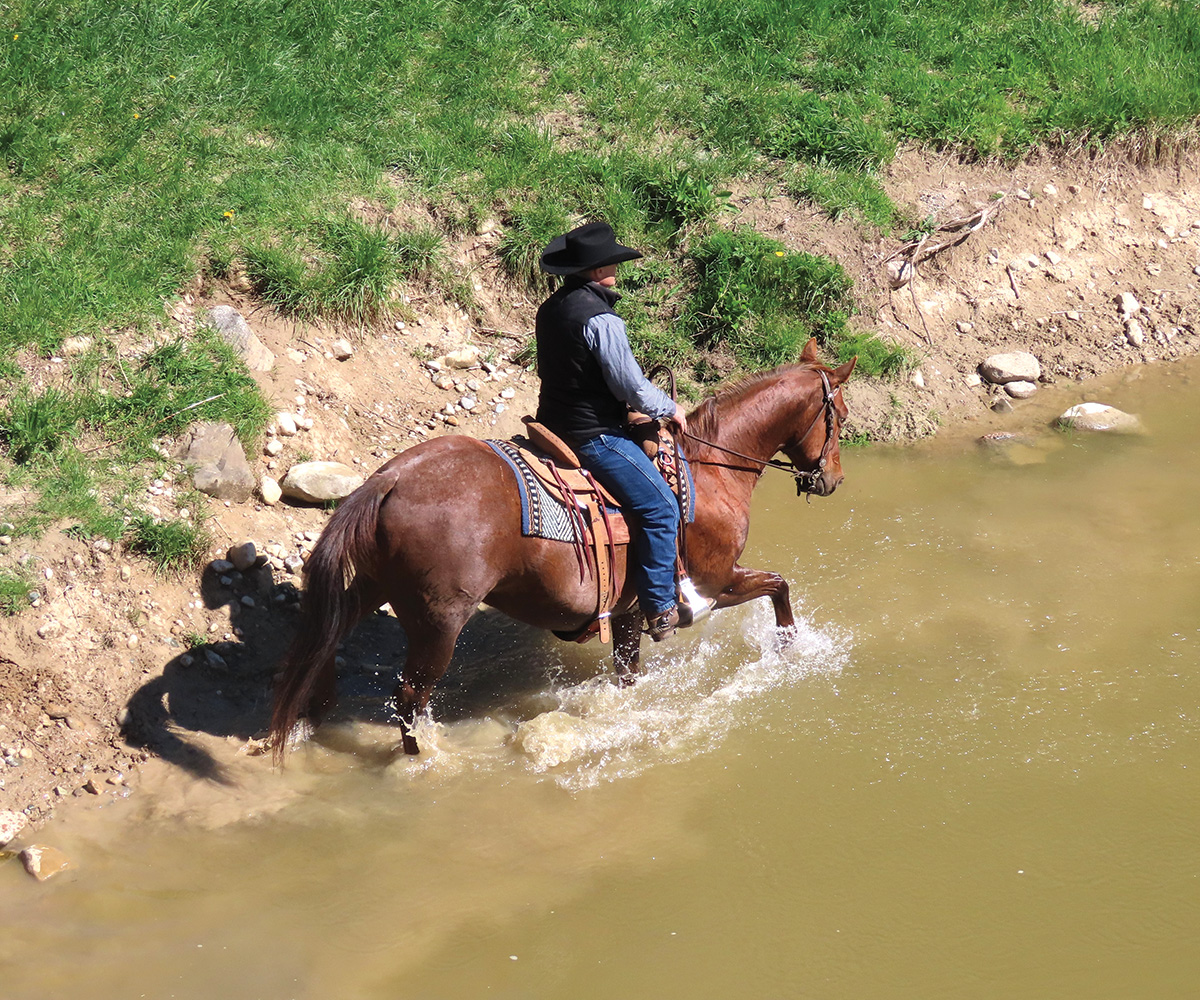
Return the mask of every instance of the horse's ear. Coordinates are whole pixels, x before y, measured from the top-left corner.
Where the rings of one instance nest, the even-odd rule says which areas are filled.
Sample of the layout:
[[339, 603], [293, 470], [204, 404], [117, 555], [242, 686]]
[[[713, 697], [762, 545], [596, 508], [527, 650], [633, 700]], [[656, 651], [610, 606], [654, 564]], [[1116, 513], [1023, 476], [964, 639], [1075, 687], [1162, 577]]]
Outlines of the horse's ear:
[[814, 364], [818, 362], [818, 350], [816, 338], [810, 338], [803, 350], [800, 359], [803, 363]]
[[836, 369], [832, 370], [832, 376], [831, 380], [832, 384], [837, 385], [845, 383], [850, 376], [857, 363], [857, 356], [853, 356], [851, 360]]

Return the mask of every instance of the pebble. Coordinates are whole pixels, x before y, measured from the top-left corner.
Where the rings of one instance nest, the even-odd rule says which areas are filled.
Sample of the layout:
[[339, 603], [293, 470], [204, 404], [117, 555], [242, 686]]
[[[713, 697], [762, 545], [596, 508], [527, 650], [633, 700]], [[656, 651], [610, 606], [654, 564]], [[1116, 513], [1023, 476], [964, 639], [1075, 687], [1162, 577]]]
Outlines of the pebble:
[[27, 872], [39, 881], [45, 881], [61, 872], [75, 867], [66, 854], [57, 848], [38, 844], [23, 850], [20, 854], [20, 858]]
[[1066, 313], [1067, 318], [1073, 321], [1079, 321], [1081, 318], [1081, 314], [1079, 311], [1071, 310]]
[[330, 350], [334, 358], [340, 361], [348, 360], [353, 354], [354, 350], [351, 344], [344, 337], [334, 341], [330, 346]]
[[293, 436], [298, 432], [294, 416], [287, 412], [282, 411], [277, 413], [275, 422], [277, 433], [282, 436], [288, 437]]
[[1131, 346], [1138, 347], [1142, 346], [1145, 338], [1144, 329], [1138, 320], [1131, 318], [1127, 320], [1125, 333], [1126, 339]]
[[229, 573], [234, 568], [234, 564], [230, 561], [226, 559], [215, 559], [210, 564], [211, 569], [216, 573], [222, 575]]
[[48, 567], [43, 571], [44, 578], [47, 580], [52, 580], [54, 576], [53, 570]]
[[1021, 399], [1025, 399], [1034, 395], [1037, 391], [1038, 387], [1035, 382], [1025, 381], [1014, 381], [1005, 384], [1004, 388], [1008, 395], [1014, 398]]
[[956, 328], [960, 334], [970, 333], [974, 328], [974, 323], [967, 321], [961, 320], [956, 322]]
[[135, 634], [130, 634], [127, 640], [127, 648], [133, 649], [137, 647], [139, 643], [139, 637]]
[[6, 546], [10, 545], [12, 540], [10, 535], [0, 535], [0, 546]]
[[1021, 188], [1016, 191], [1017, 198], [1024, 201], [1032, 201], [1032, 194], [1026, 189]]
[[994, 412], [1001, 413], [1007, 413], [1012, 412], [1013, 408], [1011, 402], [1006, 396], [1001, 395], [996, 397], [990, 405], [990, 407]]
[[95, 541], [92, 546], [95, 551], [102, 553], [109, 553], [112, 549], [112, 543], [109, 539], [101, 538]]
[[469, 395], [465, 395], [460, 399], [459, 404], [464, 410], [471, 411], [477, 406], [477, 399], [474, 397]]
[[915, 369], [910, 376], [911, 383], [918, 389], [924, 389], [926, 385], [923, 374], [919, 369]]
[[253, 541], [244, 541], [244, 542], [230, 547], [227, 553], [227, 558], [234, 568], [244, 572], [253, 566], [257, 558], [257, 551]]
[[1138, 418], [1108, 405], [1096, 402], [1085, 402], [1071, 407], [1058, 418], [1058, 424], [1063, 427], [1114, 433], [1141, 433], [1144, 429]]
[[60, 623], [56, 621], [48, 621], [37, 629], [37, 635], [44, 640], [53, 638], [59, 635], [62, 631], [62, 627]]
[[274, 478], [267, 476], [263, 476], [260, 480], [260, 494], [263, 500], [267, 505], [272, 506], [276, 504], [281, 498], [282, 492], [280, 485]]
[[241, 599], [240, 603], [247, 608], [255, 608], [256, 603], [253, 597], [249, 595], [244, 595]]
[[1198, 266], [1194, 267], [1192, 273], [1197, 276], [1200, 276], [1200, 265], [1196, 265]]
[[509, 400], [515, 397], [516, 391], [511, 387], [507, 387], [500, 392], [501, 399]]
[[4, 847], [18, 836], [27, 824], [28, 820], [24, 813], [11, 810], [0, 810], [0, 848]]
[[1117, 302], [1122, 319], [1128, 319], [1140, 312], [1141, 306], [1137, 298], [1131, 292], [1122, 292], [1117, 297]]
[[269, 439], [264, 447], [264, 453], [270, 457], [277, 457], [284, 449], [283, 443], [276, 439]]
[[1047, 183], [1042, 189], [1043, 194], [1049, 197], [1053, 197], [1057, 195], [1058, 191], [1055, 185], [1051, 183]]
[[1049, 263], [1053, 266], [1056, 266], [1061, 263], [1062, 257], [1052, 250], [1044, 251], [1044, 256]]

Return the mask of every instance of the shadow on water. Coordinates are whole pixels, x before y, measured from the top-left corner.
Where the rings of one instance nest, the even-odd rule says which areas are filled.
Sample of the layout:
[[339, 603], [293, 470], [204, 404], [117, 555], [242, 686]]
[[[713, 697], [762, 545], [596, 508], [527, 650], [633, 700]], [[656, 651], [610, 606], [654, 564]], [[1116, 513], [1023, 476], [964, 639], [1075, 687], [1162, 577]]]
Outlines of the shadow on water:
[[[146, 750], [198, 778], [228, 784], [226, 769], [196, 737], [200, 734], [245, 740], [263, 737], [269, 720], [273, 678], [300, 615], [300, 591], [290, 582], [276, 584], [270, 566], [261, 565], [242, 574], [232, 573], [229, 585], [209, 566], [202, 572], [198, 586], [207, 609], [228, 608], [230, 618], [229, 638], [195, 646], [166, 662], [160, 675], [144, 684], [130, 697], [122, 733], [128, 745]], [[431, 706], [435, 718], [446, 723], [488, 715], [510, 719], [526, 719], [550, 707], [547, 691], [552, 680], [578, 681], [605, 671], [607, 648], [569, 647], [541, 631], [485, 608], [471, 619], [458, 641], [451, 666], [435, 691]], [[403, 629], [393, 615], [377, 612], [366, 617], [342, 645], [338, 670], [338, 703], [327, 723], [361, 722], [386, 725], [396, 724], [391, 701], [408, 648]], [[318, 740], [334, 749], [377, 757], [380, 749], [348, 743], [344, 731], [327, 725], [317, 732]], [[246, 596], [253, 598], [253, 607], [242, 602]]]

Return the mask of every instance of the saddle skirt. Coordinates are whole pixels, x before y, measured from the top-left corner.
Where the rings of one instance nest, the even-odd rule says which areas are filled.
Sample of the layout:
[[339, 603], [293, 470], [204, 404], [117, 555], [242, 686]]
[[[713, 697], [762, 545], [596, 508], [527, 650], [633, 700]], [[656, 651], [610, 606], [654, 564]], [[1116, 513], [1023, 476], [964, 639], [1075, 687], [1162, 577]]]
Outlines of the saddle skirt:
[[[615, 568], [617, 547], [630, 544], [629, 528], [616, 499], [591, 476], [565, 442], [527, 416], [528, 438], [518, 436], [508, 441], [490, 440], [484, 442], [511, 467], [516, 477], [522, 510], [522, 534], [572, 543], [579, 564], [581, 581], [590, 575], [597, 581], [597, 618], [580, 632], [560, 637], [583, 641], [598, 633], [605, 643], [612, 637], [608, 617], [620, 594]], [[647, 425], [642, 426], [643, 448], [654, 458], [664, 478], [678, 496], [685, 523], [695, 518], [691, 475], [681, 455], [677, 461], [673, 438], [654, 424], [652, 436]]]

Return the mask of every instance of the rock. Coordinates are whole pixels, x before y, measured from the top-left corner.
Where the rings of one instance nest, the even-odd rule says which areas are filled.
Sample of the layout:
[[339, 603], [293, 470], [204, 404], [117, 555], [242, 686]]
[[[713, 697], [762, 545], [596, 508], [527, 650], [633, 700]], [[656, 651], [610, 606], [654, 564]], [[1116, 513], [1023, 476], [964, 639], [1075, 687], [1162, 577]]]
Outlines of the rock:
[[1074, 310], [1066, 311], [1066, 315], [1069, 320], [1076, 321], [1081, 321], [1081, 312]]
[[1026, 189], [1021, 188], [1016, 191], [1017, 198], [1024, 201], [1028, 201], [1032, 200], [1032, 194]]
[[317, 503], [345, 498], [365, 481], [359, 473], [342, 463], [315, 461], [297, 464], [291, 467], [281, 484], [282, 494], [292, 498]]
[[140, 641], [138, 635], [132, 634], [128, 636], [126, 644], [128, 649], [133, 649], [137, 647]]
[[298, 430], [295, 418], [293, 415], [287, 412], [282, 411], [276, 414], [275, 423], [276, 430], [279, 435], [285, 437], [290, 437], [295, 435]]
[[264, 476], [260, 479], [259, 488], [260, 495], [265, 504], [273, 506], [281, 499], [282, 493], [280, 485], [274, 478], [268, 476]]
[[234, 566], [232, 562], [226, 559], [217, 559], [210, 562], [210, 567], [215, 574], [222, 575], [227, 574], [233, 570]]
[[976, 373], [970, 373], [965, 376], [964, 381], [967, 386], [972, 388], [982, 386], [982, 378]]
[[459, 404], [464, 410], [471, 411], [477, 406], [477, 400], [474, 396], [465, 395], [460, 399]]
[[354, 354], [354, 349], [347, 339], [341, 338], [334, 341], [330, 346], [330, 351], [335, 359], [342, 361], [349, 359]]
[[232, 564], [233, 568], [241, 572], [246, 572], [255, 564], [257, 557], [255, 542], [247, 540], [242, 543], [231, 546], [227, 553], [227, 560]]
[[910, 381], [917, 389], [925, 389], [925, 382], [923, 374], [919, 369], [914, 369], [910, 377]]
[[211, 325], [243, 358], [251, 369], [257, 371], [268, 371], [274, 366], [275, 358], [273, 354], [252, 331], [245, 320], [237, 310], [227, 305], [218, 305], [209, 310], [208, 321]]
[[104, 538], [100, 538], [95, 541], [92, 546], [95, 551], [101, 553], [109, 553], [112, 549], [112, 544], [111, 540]]
[[20, 852], [20, 858], [27, 872], [39, 881], [45, 881], [61, 872], [75, 867], [65, 853], [54, 847], [43, 845], [34, 845]]
[[1131, 292], [1123, 292], [1116, 299], [1118, 305], [1122, 320], [1127, 320], [1138, 313], [1142, 307], [1137, 299]]
[[45, 623], [37, 629], [37, 634], [41, 639], [46, 640], [51, 639], [62, 633], [62, 626], [59, 622], [51, 620]]
[[990, 406], [993, 411], [999, 413], [1009, 413], [1013, 411], [1013, 407], [1008, 397], [1003, 395], [999, 395], [994, 398]]
[[961, 320], [956, 322], [956, 328], [960, 334], [970, 333], [974, 328], [974, 323], [967, 321]]
[[468, 369], [477, 365], [480, 359], [480, 349], [472, 345], [468, 345], [449, 353], [445, 357], [445, 362], [452, 367], [460, 369]]
[[1144, 329], [1137, 319], [1130, 318], [1126, 322], [1125, 336], [1130, 345], [1136, 347], [1140, 347], [1144, 344], [1145, 336]]
[[257, 605], [253, 597], [249, 595], [245, 595], [241, 597], [240, 602], [244, 607], [252, 609]]
[[892, 289], [897, 289], [907, 284], [912, 279], [913, 269], [910, 261], [899, 259], [889, 261], [886, 268], [889, 284]]
[[1056, 186], [1051, 183], [1047, 183], [1042, 189], [1042, 193], [1048, 197], [1052, 197], [1056, 196], [1058, 192]]
[[25, 813], [9, 810], [0, 810], [0, 848], [4, 847], [16, 838], [25, 827], [28, 821]]
[[284, 568], [290, 573], [294, 574], [300, 572], [304, 565], [304, 559], [299, 555], [294, 553], [287, 556], [283, 561]]
[[91, 349], [93, 342], [93, 338], [86, 336], [77, 336], [66, 338], [59, 349], [64, 356], [79, 356]]
[[501, 399], [509, 400], [515, 397], [516, 393], [514, 389], [510, 387], [507, 387], [500, 392]]
[[127, 565], [122, 565], [119, 571], [119, 575], [122, 582], [127, 582], [131, 579], [132, 573], [131, 567]]
[[1060, 427], [1075, 429], [1130, 434], [1144, 432], [1144, 427], [1135, 415], [1128, 414], [1106, 404], [1095, 402], [1085, 402], [1071, 407], [1056, 420]]
[[1142, 204], [1142, 209], [1148, 211], [1152, 211], [1154, 207], [1154, 204], [1151, 198], [1147, 197], [1143, 197]]
[[1061, 263], [1062, 259], [1060, 255], [1050, 249], [1042, 254], [1052, 266], [1056, 266]]
[[254, 488], [254, 478], [248, 465], [241, 445], [231, 426], [225, 423], [204, 423], [193, 425], [183, 443], [183, 462], [194, 469], [193, 480], [197, 489], [218, 499], [241, 502], [249, 498]]
[[990, 356], [978, 366], [979, 374], [986, 380], [994, 384], [1003, 384], [1015, 381], [1024, 381], [1035, 382], [1041, 375], [1040, 363], [1034, 355], [1026, 352], [1012, 352]]
[[1004, 384], [1004, 388], [1008, 395], [1014, 398], [1021, 399], [1029, 398], [1037, 392], [1038, 387], [1035, 382], [1019, 380]]
[[1193, 268], [1193, 274], [1200, 277], [1200, 265]]
[[264, 453], [269, 457], [277, 457], [284, 449], [284, 445], [278, 439], [270, 439], [264, 446]]

